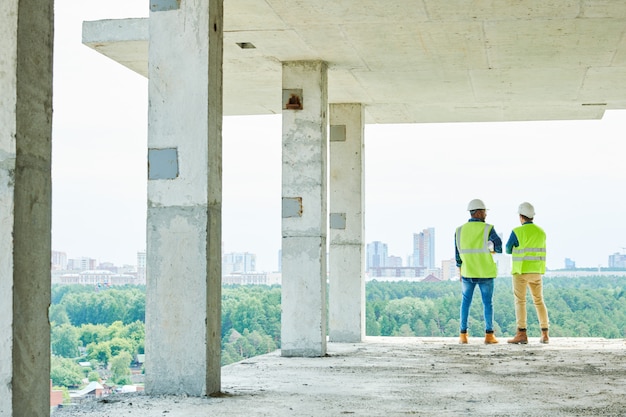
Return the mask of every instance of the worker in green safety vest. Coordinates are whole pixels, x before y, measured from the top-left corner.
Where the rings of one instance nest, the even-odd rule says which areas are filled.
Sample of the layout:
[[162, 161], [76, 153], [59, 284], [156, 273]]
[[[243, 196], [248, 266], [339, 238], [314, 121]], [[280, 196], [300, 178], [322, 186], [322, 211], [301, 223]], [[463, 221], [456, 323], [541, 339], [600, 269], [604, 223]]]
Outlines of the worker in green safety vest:
[[535, 209], [532, 204], [523, 201], [518, 208], [519, 218], [521, 225], [513, 230], [506, 245], [506, 253], [512, 254], [512, 271], [517, 331], [515, 336], [506, 342], [513, 344], [528, 344], [526, 300], [527, 287], [530, 290], [537, 314], [541, 331], [540, 343], [549, 344], [549, 322], [547, 309], [543, 300], [542, 277], [546, 268], [546, 234], [543, 229], [534, 224]]
[[493, 298], [494, 280], [497, 275], [497, 266], [493, 259], [492, 253], [502, 253], [502, 242], [492, 225], [485, 223], [487, 212], [484, 202], [479, 199], [474, 199], [468, 203], [468, 209], [471, 217], [468, 222], [456, 229], [455, 238], [455, 247], [456, 263], [460, 270], [460, 280], [462, 284], [462, 301], [460, 311], [460, 334], [459, 343], [468, 344], [468, 319], [475, 286], [479, 287], [483, 303], [483, 313], [485, 324], [485, 344], [494, 344], [498, 342], [495, 336], [493, 325]]

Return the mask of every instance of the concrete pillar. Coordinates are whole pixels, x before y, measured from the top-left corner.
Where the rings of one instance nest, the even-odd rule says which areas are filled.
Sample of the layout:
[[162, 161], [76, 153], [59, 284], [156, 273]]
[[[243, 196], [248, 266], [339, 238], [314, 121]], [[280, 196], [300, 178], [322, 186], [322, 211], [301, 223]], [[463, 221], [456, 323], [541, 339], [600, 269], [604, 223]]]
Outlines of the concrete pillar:
[[48, 308], [50, 303], [51, 209], [51, 167], [53, 2], [28, 0], [1, 0], [0, 5], [0, 416], [48, 416], [50, 412], [49, 378], [50, 374], [50, 328], [48, 318]]
[[306, 357], [322, 356], [326, 354], [326, 287], [327, 187], [327, 67], [325, 62], [283, 62], [283, 93], [282, 212], [282, 285], [281, 352], [283, 356]]
[[330, 109], [330, 213], [329, 217], [330, 237], [329, 264], [330, 274], [329, 297], [329, 339], [333, 342], [361, 342], [365, 335], [365, 291], [364, 268], [364, 195], [363, 162], [364, 132], [363, 109], [361, 104], [331, 104]]
[[156, 0], [151, 2], [149, 42], [149, 100], [147, 254], [146, 353], [146, 391], [151, 394], [183, 394], [200, 396], [220, 392], [221, 286], [221, 182], [222, 64], [223, 4], [221, 0], [194, 0], [182, 1]]

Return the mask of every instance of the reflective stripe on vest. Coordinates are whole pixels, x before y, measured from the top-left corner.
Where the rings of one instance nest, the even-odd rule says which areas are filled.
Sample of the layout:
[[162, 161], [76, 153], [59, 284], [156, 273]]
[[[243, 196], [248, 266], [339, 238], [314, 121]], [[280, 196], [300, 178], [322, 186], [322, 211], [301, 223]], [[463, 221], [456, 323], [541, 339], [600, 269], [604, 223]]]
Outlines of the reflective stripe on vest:
[[533, 273], [545, 274], [546, 256], [546, 236], [544, 231], [539, 227], [530, 222], [513, 230], [519, 242], [519, 246], [512, 249], [512, 274]]
[[456, 229], [456, 245], [462, 262], [461, 267], [461, 276], [469, 278], [495, 278], [497, 274], [497, 267], [490, 252], [488, 245], [490, 231], [494, 226], [481, 222], [469, 222]]

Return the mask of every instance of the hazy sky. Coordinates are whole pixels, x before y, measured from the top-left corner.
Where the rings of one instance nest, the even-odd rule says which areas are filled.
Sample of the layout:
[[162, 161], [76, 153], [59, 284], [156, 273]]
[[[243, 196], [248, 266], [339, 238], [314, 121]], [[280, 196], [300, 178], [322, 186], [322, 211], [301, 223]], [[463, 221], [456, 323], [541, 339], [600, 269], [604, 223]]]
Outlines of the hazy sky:
[[[483, 198], [489, 209], [487, 220], [507, 239], [512, 228], [518, 226], [517, 204], [529, 200], [536, 208], [536, 222], [548, 233], [548, 268], [561, 268], [567, 256], [581, 267], [608, 266], [608, 255], [626, 250], [625, 149], [626, 111], [608, 111], [602, 121], [396, 125], [367, 125], [365, 129], [366, 242], [379, 240], [389, 244], [389, 253], [404, 258], [411, 252], [412, 234], [428, 227], [436, 228], [436, 262], [454, 257], [453, 230], [467, 220], [466, 203], [473, 198]], [[145, 249], [147, 124], [147, 80], [81, 44], [81, 25], [84, 20], [148, 16], [146, 0], [112, 0], [104, 3], [87, 0], [56, 0], [53, 150], [53, 249], [67, 252], [69, 258], [86, 256], [119, 264], [136, 264], [136, 253]], [[259, 270], [276, 270], [280, 245], [281, 116], [225, 117], [223, 133], [224, 148], [223, 239], [225, 252], [255, 252]]]

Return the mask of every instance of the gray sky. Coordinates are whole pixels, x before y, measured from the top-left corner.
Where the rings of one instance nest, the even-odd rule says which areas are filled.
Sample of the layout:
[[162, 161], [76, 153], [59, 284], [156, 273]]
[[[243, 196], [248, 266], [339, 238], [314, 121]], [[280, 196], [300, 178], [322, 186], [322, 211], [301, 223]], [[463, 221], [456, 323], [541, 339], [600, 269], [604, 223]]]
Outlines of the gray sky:
[[[466, 203], [473, 198], [482, 198], [490, 209], [487, 219], [506, 240], [512, 228], [518, 225], [516, 209], [521, 201], [530, 201], [536, 208], [536, 222], [548, 233], [548, 268], [562, 268], [565, 256], [574, 259], [579, 267], [608, 266], [608, 255], [626, 250], [626, 209], [623, 136], [626, 129], [626, 111], [608, 111], [602, 121], [396, 125], [367, 125], [365, 129], [366, 241], [381, 240], [389, 245], [389, 253], [404, 258], [411, 252], [412, 234], [430, 226], [436, 228], [436, 261], [453, 258], [453, 229], [467, 220]], [[143, 0], [111, 0], [105, 3], [88, 0], [56, 0], [53, 156], [53, 249], [67, 252], [70, 258], [86, 256], [119, 264], [135, 264], [137, 251], [145, 250], [147, 121], [147, 80], [81, 44], [81, 25], [84, 20], [148, 16], [147, 3]], [[223, 130], [224, 146], [223, 242], [225, 252], [256, 252], [258, 270], [276, 270], [280, 243], [281, 116], [225, 117]]]

